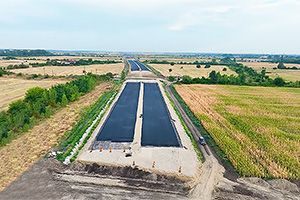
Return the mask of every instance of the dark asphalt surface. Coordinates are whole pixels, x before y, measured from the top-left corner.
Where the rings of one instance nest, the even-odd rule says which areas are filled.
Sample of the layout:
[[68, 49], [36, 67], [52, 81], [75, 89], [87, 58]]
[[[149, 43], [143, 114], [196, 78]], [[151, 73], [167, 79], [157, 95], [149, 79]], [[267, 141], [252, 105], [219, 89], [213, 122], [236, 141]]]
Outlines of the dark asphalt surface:
[[115, 104], [106, 120], [100, 130], [97, 136], [97, 141], [102, 141], [123, 142], [132, 142], [133, 140], [136, 118], [138, 103], [140, 88], [140, 83], [136, 83], [130, 82], [132, 83], [127, 83], [118, 100]]
[[143, 64], [138, 61], [135, 61], [135, 63], [139, 66], [142, 71], [149, 71], [149, 69]]
[[179, 147], [180, 145], [177, 137], [178, 137], [176, 130], [172, 123], [170, 119], [170, 115], [167, 108], [157, 83], [144, 83], [144, 88], [143, 111], [143, 120], [142, 133], [142, 137], [141, 146], [172, 146]]
[[129, 63], [131, 67], [131, 71], [139, 71], [140, 69], [138, 65], [133, 61], [132, 60], [128, 60]]

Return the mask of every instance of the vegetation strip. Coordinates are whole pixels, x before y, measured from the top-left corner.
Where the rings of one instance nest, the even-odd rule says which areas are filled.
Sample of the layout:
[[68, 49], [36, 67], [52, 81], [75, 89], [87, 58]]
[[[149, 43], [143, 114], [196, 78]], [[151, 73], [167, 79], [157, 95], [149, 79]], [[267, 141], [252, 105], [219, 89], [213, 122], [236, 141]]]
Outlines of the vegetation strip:
[[149, 65], [148, 66], [147, 62], [141, 62], [148, 67], [155, 75], [163, 75], [161, 73]]
[[63, 162], [65, 161], [68, 156], [70, 156], [73, 150], [88, 128], [92, 126], [93, 120], [95, 120], [99, 113], [99, 111], [103, 109], [109, 100], [116, 91], [112, 90], [113, 91], [104, 92], [104, 93], [94, 105], [87, 110], [83, 116], [78, 122], [72, 129], [69, 133], [66, 134], [65, 139], [62, 140], [58, 146], [62, 152], [62, 153], [57, 154], [57, 159]]
[[[80, 139], [75, 143], [75, 147], [71, 150], [70, 155], [68, 155], [65, 159], [63, 163], [66, 164], [68, 164], [74, 160], [75, 160], [78, 154], [78, 151], [82, 149], [82, 148], [85, 144], [97, 126], [105, 113], [105, 112], [112, 102], [115, 97], [117, 93], [115, 90], [114, 92], [110, 98], [106, 103], [105, 106], [104, 106], [96, 117], [96, 119], [94, 119], [92, 123], [86, 130]], [[109, 96], [112, 93], [108, 92], [110, 94], [103, 94], [96, 103], [96, 104], [101, 103], [103, 104], [105, 102], [100, 101], [101, 98], [104, 98], [105, 95]], [[75, 155], [76, 153], [76, 157]], [[72, 159], [73, 158], [75, 159]]]
[[191, 141], [195, 151], [197, 154], [198, 159], [201, 160], [202, 164], [205, 161], [203, 156], [198, 148], [194, 139], [191, 133], [184, 122], [181, 116], [176, 107], [172, 101], [171, 98], [165, 88], [165, 84], [164, 82], [163, 86], [165, 93], [169, 100], [176, 113], [179, 118], [182, 125], [183, 125], [184, 129]]

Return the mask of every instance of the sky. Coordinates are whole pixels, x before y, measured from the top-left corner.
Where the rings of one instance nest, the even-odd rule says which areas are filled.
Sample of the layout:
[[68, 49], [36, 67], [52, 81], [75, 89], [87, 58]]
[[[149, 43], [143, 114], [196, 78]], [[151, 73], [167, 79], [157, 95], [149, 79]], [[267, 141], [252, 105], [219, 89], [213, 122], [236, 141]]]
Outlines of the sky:
[[0, 0], [0, 49], [11, 49], [18, 48], [58, 50], [84, 50], [107, 51], [136, 52], [187, 52], [210, 53], [255, 53], [300, 54], [300, 0], [161, 0]]

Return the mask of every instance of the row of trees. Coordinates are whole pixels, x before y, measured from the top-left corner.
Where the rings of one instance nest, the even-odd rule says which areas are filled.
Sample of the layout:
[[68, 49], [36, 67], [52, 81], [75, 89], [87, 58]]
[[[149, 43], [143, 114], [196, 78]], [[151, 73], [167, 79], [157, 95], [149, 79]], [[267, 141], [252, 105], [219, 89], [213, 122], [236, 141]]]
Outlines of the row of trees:
[[282, 69], [295, 70], [300, 70], [300, 68], [295, 67], [297, 66], [290, 67], [286, 67], [283, 63], [279, 63], [277, 66], [277, 69]]
[[[300, 87], [300, 81], [292, 82], [286, 82], [280, 77], [273, 79], [266, 75], [266, 69], [262, 69], [261, 73], [258, 73], [257, 71], [250, 67], [245, 66], [242, 64], [237, 63], [229, 58], [225, 58], [220, 62], [226, 63], [229, 68], [237, 73], [237, 75], [231, 75], [229, 76], [225, 74], [223, 75], [219, 72], [213, 71], [210, 73], [208, 78], [203, 77], [201, 78], [192, 78], [188, 76], [183, 76], [180, 82], [184, 84], [191, 84], [195, 83], [202, 84], [220, 84], [241, 85], [264, 86], [281, 86], [296, 87]], [[170, 79], [173, 80], [173, 78]]]
[[5, 68], [8, 69], [18, 69], [25, 68], [29, 68], [29, 65], [26, 65], [22, 63], [18, 65], [9, 65]]
[[55, 55], [50, 52], [45, 50], [38, 50], [40, 49], [34, 50], [12, 50], [6, 49], [8, 50], [0, 50], [0, 56], [12, 56], [16, 57], [33, 56], [50, 56]]
[[0, 111], [0, 146], [5, 144], [12, 139], [19, 133], [28, 130], [37, 120], [42, 118], [49, 117], [56, 108], [66, 106], [70, 102], [77, 100], [80, 96], [87, 93], [93, 89], [95, 85], [102, 81], [111, 79], [111, 74], [102, 75], [98, 75], [88, 74], [88, 75], [80, 77], [65, 84], [61, 84], [55, 85], [48, 89], [37, 87], [32, 88], [27, 91], [23, 100], [19, 100], [11, 103], [7, 111]]
[[[239, 85], [246, 85], [259, 86], [257, 85], [266, 86], [284, 86], [286, 85], [296, 87], [300, 87], [300, 82], [291, 84], [286, 84], [284, 80], [280, 77], [275, 78], [274, 80], [272, 79], [268, 79], [268, 81], [260, 82], [251, 82], [245, 74], [238, 74], [238, 76], [232, 75], [229, 76], [225, 74], [221, 76], [220, 72], [213, 71], [210, 73], [208, 78], [203, 77], [201, 78], [190, 78], [192, 77], [186, 75], [182, 77], [181, 83], [186, 84], [218, 84]], [[173, 81], [176, 79], [173, 77], [169, 77], [168, 79], [169, 81]]]

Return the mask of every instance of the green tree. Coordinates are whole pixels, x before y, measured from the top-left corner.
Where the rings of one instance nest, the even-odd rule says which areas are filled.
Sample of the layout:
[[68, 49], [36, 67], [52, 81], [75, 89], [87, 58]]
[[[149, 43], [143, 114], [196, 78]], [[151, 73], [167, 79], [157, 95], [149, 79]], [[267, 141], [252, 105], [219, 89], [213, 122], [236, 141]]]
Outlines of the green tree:
[[274, 84], [277, 86], [284, 86], [285, 82], [281, 77], [278, 77], [274, 79]]
[[27, 102], [32, 103], [44, 98], [44, 92], [46, 89], [39, 87], [35, 87], [30, 89], [25, 93], [25, 99], [23, 99]]
[[61, 105], [64, 107], [68, 104], [68, 100], [65, 94], [63, 94], [62, 99]]
[[182, 78], [182, 83], [185, 84], [191, 84], [192, 82], [192, 78], [190, 76], [186, 75], [185, 74]]
[[210, 81], [213, 85], [214, 84], [218, 83], [218, 79], [217, 74], [215, 70], [213, 70], [209, 75]]
[[125, 71], [122, 71], [121, 74], [121, 80], [125, 80], [126, 76], [126, 75]]
[[210, 68], [212, 66], [210, 64], [206, 64], [204, 68]]
[[225, 66], [222, 71], [227, 71], [227, 68]]
[[169, 72], [172, 72], [172, 69], [169, 69]]
[[173, 76], [169, 76], [168, 79], [168, 81], [172, 82], [175, 81], [175, 77]]
[[279, 69], [286, 69], [286, 65], [285, 67], [284, 64], [280, 62], [277, 67]]
[[202, 65], [198, 64], [197, 63], [196, 68], [201, 68], [201, 66]]

